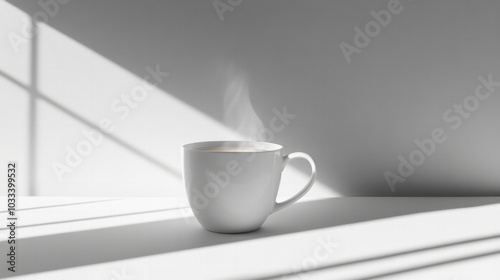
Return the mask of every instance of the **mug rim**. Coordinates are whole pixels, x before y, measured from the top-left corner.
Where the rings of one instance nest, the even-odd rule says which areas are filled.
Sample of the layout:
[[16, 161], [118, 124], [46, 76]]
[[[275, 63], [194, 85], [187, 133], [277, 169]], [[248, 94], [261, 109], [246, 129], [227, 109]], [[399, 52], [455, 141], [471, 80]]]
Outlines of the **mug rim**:
[[[189, 143], [182, 146], [183, 149], [188, 151], [210, 153], [258, 153], [275, 152], [283, 149], [283, 146], [275, 143], [260, 141], [250, 141], [244, 140], [240, 141], [236, 140], [232, 140], [230, 141], [204, 141]], [[254, 147], [254, 149], [257, 144], [259, 150], [251, 151], [222, 151], [204, 150], [200, 148], [217, 147], [241, 147], [242, 144], [248, 147]]]

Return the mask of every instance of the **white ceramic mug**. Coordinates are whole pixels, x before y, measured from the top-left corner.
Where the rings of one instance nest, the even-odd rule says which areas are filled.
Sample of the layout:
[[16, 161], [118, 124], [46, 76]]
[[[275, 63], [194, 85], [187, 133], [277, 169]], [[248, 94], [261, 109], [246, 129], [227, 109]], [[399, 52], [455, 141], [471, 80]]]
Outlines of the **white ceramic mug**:
[[[308, 192], [315, 181], [316, 175], [316, 168], [313, 159], [307, 154], [298, 152], [283, 156], [283, 147], [277, 144], [262, 142], [240, 141], [213, 141], [187, 144], [183, 146], [183, 177], [190, 205], [196, 218], [206, 230], [222, 233], [239, 233], [253, 231], [259, 229], [270, 214], [282, 209], [294, 203]], [[303, 189], [290, 199], [280, 203], [276, 202], [282, 172], [288, 161], [301, 157], [310, 163], [312, 171], [311, 177]]]

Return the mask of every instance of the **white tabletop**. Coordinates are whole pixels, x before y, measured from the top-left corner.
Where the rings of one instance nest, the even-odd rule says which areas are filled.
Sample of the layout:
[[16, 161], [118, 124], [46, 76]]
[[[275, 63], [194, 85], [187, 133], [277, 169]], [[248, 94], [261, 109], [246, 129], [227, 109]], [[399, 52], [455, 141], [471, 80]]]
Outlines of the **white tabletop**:
[[[16, 275], [15, 279], [92, 279], [119, 280], [144, 279], [420, 279], [462, 280], [467, 279], [500, 279], [500, 198], [336, 198], [303, 200], [284, 210], [271, 215], [260, 230], [245, 234], [219, 234], [206, 231], [195, 220], [185, 201], [163, 198], [83, 198], [19, 197], [18, 201], [17, 258], [16, 273], [8, 272], [6, 263], [2, 261], [1, 278]], [[8, 229], [2, 226], [2, 256], [7, 249], [5, 238]], [[6, 224], [7, 214], [2, 205], [1, 218]]]

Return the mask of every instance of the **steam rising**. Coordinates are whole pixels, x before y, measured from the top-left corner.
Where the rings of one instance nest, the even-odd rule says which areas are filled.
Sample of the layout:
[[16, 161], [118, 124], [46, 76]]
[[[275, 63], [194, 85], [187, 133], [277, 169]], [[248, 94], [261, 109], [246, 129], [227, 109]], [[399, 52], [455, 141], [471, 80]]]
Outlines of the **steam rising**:
[[263, 123], [254, 110], [250, 101], [248, 86], [246, 80], [241, 77], [236, 77], [231, 80], [226, 90], [224, 97], [224, 119], [226, 124], [243, 136], [250, 139], [255, 140], [259, 140], [259, 134], [264, 128]]

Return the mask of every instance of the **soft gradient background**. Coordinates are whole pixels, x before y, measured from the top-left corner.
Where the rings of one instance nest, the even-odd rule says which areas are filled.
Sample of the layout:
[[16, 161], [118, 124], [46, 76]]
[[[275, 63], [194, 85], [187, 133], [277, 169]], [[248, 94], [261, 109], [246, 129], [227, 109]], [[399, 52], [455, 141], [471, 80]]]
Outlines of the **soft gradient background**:
[[[36, 23], [40, 31], [15, 52], [9, 40], [9, 34], [21, 34], [33, 14], [43, 10], [37, 1], [3, 1], [0, 5], [0, 93], [1, 161], [17, 160], [19, 164], [19, 190], [22, 194], [76, 196], [184, 196], [181, 178], [180, 145], [202, 140], [241, 139], [250, 132], [233, 119], [246, 123], [261, 122], [265, 127], [274, 116], [273, 108], [280, 110], [284, 107], [297, 117], [271, 140], [285, 146], [285, 152], [302, 151], [310, 153], [317, 163], [319, 182], [312, 195], [325, 196], [367, 196], [500, 195], [500, 189], [500, 95], [500, 89], [487, 100], [456, 130], [442, 120], [444, 112], [474, 92], [479, 76], [493, 75], [493, 80], [500, 81], [500, 2], [455, 0], [427, 1], [401, 0], [402, 11], [363, 49], [348, 64], [339, 46], [342, 41], [353, 45], [354, 30], [372, 20], [371, 10], [387, 9], [388, 0], [364, 1], [244, 1], [220, 19], [211, 1], [91, 1], [73, 0], [64, 5], [45, 23]], [[404, 183], [398, 184], [392, 193], [383, 175], [386, 170], [397, 173], [398, 155], [406, 157], [416, 147], [413, 140], [428, 138], [436, 127], [443, 128], [449, 137]], [[102, 118], [111, 118], [117, 127], [78, 166], [58, 180], [52, 168], [54, 161], [65, 163], [66, 145], [74, 149], [83, 138], [82, 130], [97, 129]], [[170, 73], [123, 121], [110, 107], [114, 100], [142, 83], [148, 66]], [[298, 189], [309, 171], [307, 165], [297, 164], [285, 173], [285, 189], [292, 194]], [[229, 110], [223, 101], [226, 96], [238, 96], [239, 109]]]

